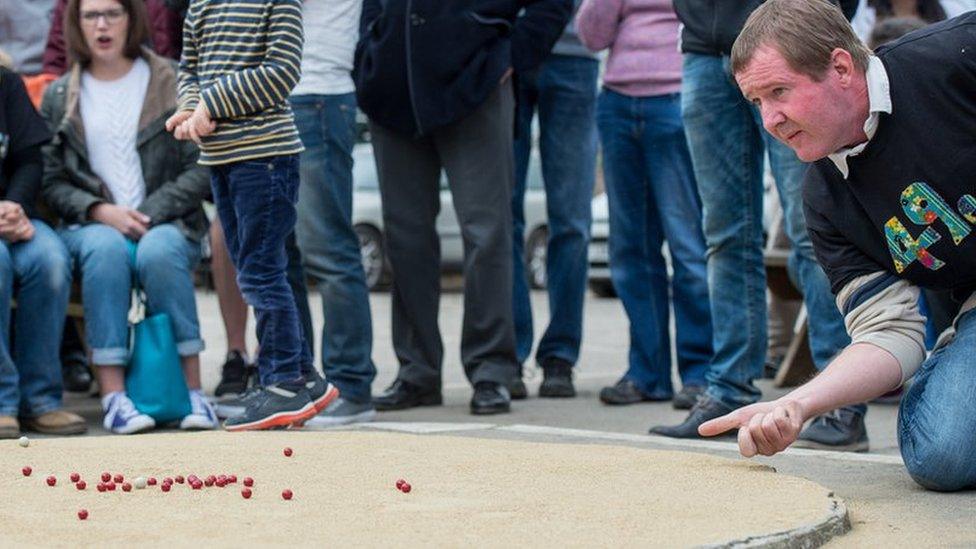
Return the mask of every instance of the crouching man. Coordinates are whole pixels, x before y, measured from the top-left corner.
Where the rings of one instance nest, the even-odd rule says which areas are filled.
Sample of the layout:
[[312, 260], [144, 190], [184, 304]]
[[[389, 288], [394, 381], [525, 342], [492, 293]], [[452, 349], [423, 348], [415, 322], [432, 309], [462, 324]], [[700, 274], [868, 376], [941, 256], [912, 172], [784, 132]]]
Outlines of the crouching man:
[[[759, 107], [765, 128], [812, 165], [803, 184], [806, 221], [819, 260], [828, 277], [852, 341], [818, 377], [776, 401], [754, 404], [701, 425], [700, 434], [708, 436], [738, 428], [739, 449], [746, 457], [779, 453], [795, 440], [805, 420], [843, 405], [870, 400], [915, 377], [900, 407], [898, 433], [901, 452], [909, 475], [925, 488], [944, 491], [976, 487], [976, 349], [976, 139], [976, 11], [912, 33], [877, 50], [874, 55], [862, 45], [838, 8], [823, 0], [769, 0], [750, 16], [732, 51], [732, 70], [744, 96]], [[923, 343], [924, 319], [918, 312], [917, 298], [921, 287], [953, 291], [961, 310], [927, 360]]]

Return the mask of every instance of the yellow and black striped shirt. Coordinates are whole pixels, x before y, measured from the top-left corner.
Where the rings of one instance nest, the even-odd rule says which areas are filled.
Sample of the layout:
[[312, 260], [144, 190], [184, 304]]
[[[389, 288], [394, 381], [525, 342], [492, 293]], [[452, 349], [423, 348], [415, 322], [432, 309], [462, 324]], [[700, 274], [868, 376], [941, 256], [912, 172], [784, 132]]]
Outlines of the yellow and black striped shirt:
[[194, 110], [202, 100], [217, 124], [215, 132], [203, 138], [199, 163], [205, 165], [218, 165], [258, 158], [299, 153], [303, 149], [287, 99], [300, 77], [303, 36], [300, 0], [192, 0], [184, 23], [179, 85], [179, 110]]

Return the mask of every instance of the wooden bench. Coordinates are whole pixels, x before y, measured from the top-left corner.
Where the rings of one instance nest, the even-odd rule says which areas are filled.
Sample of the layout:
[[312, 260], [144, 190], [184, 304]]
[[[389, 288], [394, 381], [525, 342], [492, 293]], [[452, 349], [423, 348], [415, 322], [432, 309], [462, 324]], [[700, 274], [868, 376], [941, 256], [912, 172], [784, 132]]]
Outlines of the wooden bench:
[[[810, 350], [806, 306], [802, 305], [793, 328], [793, 337], [774, 379], [774, 387], [792, 387], [806, 382], [817, 373]], [[781, 300], [803, 300], [802, 294], [792, 283], [787, 269], [790, 250], [775, 246], [780, 239], [778, 233], [782, 225], [781, 220], [782, 212], [779, 212], [771, 224], [764, 253], [764, 264], [768, 289]]]

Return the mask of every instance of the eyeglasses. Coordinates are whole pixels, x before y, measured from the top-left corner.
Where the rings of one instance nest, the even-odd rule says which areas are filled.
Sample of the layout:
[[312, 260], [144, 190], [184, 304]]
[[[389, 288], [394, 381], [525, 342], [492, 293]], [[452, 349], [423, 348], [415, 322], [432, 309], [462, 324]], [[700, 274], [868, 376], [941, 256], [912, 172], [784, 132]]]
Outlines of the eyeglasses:
[[116, 24], [128, 13], [122, 8], [116, 8], [102, 11], [93, 10], [81, 12], [80, 17], [83, 23], [90, 26], [96, 26], [100, 18], [104, 17], [107, 24], [112, 25]]

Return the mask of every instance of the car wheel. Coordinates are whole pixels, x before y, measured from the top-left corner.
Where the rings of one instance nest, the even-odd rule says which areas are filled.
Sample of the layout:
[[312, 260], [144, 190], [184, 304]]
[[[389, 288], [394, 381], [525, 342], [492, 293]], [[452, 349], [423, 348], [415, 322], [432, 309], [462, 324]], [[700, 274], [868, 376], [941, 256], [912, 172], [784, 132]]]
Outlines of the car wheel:
[[548, 235], [548, 231], [546, 227], [539, 227], [532, 232], [527, 241], [525, 249], [525, 261], [529, 281], [531, 289], [545, 289], [547, 282], [546, 259]]
[[385, 288], [388, 283], [389, 276], [382, 235], [376, 228], [366, 225], [355, 225], [354, 230], [358, 238], [367, 288], [372, 291]]
[[588, 285], [590, 289], [597, 297], [604, 298], [613, 298], [617, 297], [617, 294], [611, 280], [607, 279], [599, 279], [597, 280], [589, 280]]

